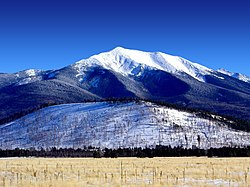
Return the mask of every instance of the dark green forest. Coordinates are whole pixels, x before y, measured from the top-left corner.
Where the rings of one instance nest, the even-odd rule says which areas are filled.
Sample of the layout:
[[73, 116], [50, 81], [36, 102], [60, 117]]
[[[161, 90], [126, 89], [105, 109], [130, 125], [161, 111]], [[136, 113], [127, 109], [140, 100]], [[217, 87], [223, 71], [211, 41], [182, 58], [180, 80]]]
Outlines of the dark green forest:
[[64, 148], [57, 148], [53, 147], [49, 149], [42, 149], [38, 150], [34, 149], [21, 149], [17, 148], [13, 150], [0, 150], [0, 157], [52, 157], [56, 158], [65, 157], [84, 157], [105, 158], [130, 157], [135, 157], [142, 158], [146, 157], [150, 158], [157, 157], [202, 157], [200, 156], [207, 157], [250, 157], [250, 146], [243, 148], [233, 147], [211, 148], [207, 150], [203, 149], [188, 149], [180, 147], [176, 147], [172, 148], [171, 146], [157, 146], [154, 148], [127, 148], [109, 149], [107, 148], [103, 149], [91, 147], [86, 147], [82, 149]]

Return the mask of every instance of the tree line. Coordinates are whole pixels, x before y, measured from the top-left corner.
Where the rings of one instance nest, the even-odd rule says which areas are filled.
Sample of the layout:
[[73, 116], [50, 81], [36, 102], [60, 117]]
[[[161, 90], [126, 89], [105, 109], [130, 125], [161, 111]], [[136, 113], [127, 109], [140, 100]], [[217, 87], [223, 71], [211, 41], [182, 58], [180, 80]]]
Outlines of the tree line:
[[27, 149], [21, 149], [17, 148], [12, 150], [0, 150], [0, 157], [70, 157], [68, 158], [75, 157], [83, 157], [106, 158], [129, 157], [137, 157], [142, 158], [146, 157], [150, 158], [157, 157], [187, 157], [194, 156], [198, 157], [202, 156], [209, 157], [250, 157], [250, 146], [244, 148], [234, 147], [211, 148], [206, 150], [197, 148], [193, 149], [188, 149], [180, 147], [163, 146], [159, 145], [154, 148], [127, 148], [109, 149], [107, 148], [103, 149], [92, 147], [87, 147], [80, 149], [81, 148], [76, 149], [70, 148], [60, 148], [58, 149], [54, 147], [47, 149], [33, 149], [35, 148]]

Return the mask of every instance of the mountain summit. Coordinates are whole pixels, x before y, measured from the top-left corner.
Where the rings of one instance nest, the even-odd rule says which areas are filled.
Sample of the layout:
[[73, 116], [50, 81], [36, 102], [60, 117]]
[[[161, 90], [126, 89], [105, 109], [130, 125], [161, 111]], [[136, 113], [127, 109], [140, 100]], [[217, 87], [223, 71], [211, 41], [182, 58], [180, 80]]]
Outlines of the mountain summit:
[[139, 76], [143, 74], [144, 70], [159, 70], [164, 71], [169, 73], [180, 74], [185, 73], [200, 81], [204, 82], [204, 76], [209, 74], [214, 71], [210, 69], [198, 64], [189, 61], [183, 58], [176, 56], [169, 55], [161, 52], [145, 52], [137, 50], [126, 49], [121, 47], [117, 47], [111, 51], [98, 54], [93, 56], [88, 59], [77, 62], [74, 66], [81, 72], [85, 68], [89, 66], [98, 65], [106, 69], [108, 69], [126, 76], [130, 75], [135, 76]]

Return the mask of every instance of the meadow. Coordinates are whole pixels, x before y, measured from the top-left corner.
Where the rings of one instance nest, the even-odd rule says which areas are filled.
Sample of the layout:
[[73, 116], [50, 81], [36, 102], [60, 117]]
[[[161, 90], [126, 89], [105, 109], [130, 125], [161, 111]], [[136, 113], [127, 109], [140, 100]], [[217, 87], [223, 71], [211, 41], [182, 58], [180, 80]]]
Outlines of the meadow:
[[0, 186], [7, 187], [58, 187], [65, 187], [74, 186], [72, 187], [99, 186], [107, 187], [114, 186], [127, 186], [131, 187], [142, 186], [170, 186], [197, 186], [201, 187], [210, 186], [232, 186], [246, 187], [250, 186], [250, 158], [217, 158], [195, 157], [166, 157], [164, 158], [8, 158], [0, 159]]

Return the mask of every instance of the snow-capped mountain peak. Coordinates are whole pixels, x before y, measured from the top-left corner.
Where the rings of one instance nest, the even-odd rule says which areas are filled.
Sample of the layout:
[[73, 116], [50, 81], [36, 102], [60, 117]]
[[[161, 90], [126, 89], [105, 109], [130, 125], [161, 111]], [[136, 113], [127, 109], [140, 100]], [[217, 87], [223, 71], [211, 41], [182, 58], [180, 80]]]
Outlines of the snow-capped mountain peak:
[[104, 52], [93, 56], [88, 59], [82, 60], [76, 63], [75, 66], [79, 73], [80, 74], [84, 71], [86, 67], [98, 65], [106, 69], [113, 70], [111, 71], [117, 72], [125, 76], [129, 75], [138, 76], [142, 74], [145, 69], [154, 69], [176, 74], [180, 74], [185, 73], [200, 81], [204, 82], [204, 75], [210, 74], [212, 70], [203, 66], [189, 61], [183, 58], [176, 56], [169, 55], [161, 52], [147, 52], [136, 50], [127, 49], [120, 47], [118, 47], [108, 52]]
[[28, 69], [26, 70], [25, 70], [15, 73], [16, 77], [33, 77], [38, 76], [42, 73], [44, 72], [42, 70], [34, 69]]
[[17, 77], [17, 83], [16, 81], [15, 85], [23, 85], [38, 81], [41, 81], [42, 80], [42, 76], [43, 72], [42, 70], [30, 69], [29, 69], [15, 73], [16, 79]]

